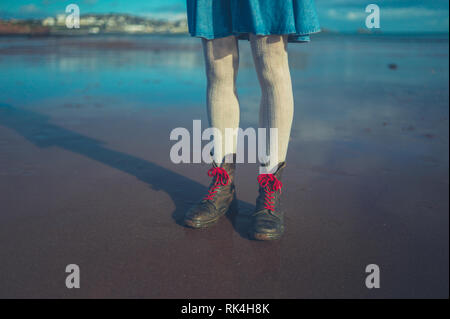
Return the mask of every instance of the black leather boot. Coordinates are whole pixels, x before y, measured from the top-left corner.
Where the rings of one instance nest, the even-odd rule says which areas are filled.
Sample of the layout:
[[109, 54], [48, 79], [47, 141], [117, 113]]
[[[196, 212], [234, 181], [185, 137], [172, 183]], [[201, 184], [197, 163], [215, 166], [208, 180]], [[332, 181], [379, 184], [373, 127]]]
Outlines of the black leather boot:
[[259, 190], [259, 195], [256, 201], [256, 207], [255, 211], [252, 215], [252, 227], [250, 230], [250, 236], [255, 239], [260, 240], [275, 240], [280, 238], [284, 231], [284, 214], [281, 209], [280, 204], [280, 198], [282, 186], [281, 180], [282, 172], [286, 165], [284, 161], [278, 165], [276, 172], [272, 174], [261, 174], [258, 176]]
[[213, 178], [209, 188], [208, 194], [198, 203], [189, 209], [185, 216], [184, 221], [185, 225], [194, 228], [203, 228], [208, 227], [216, 223], [220, 217], [224, 215], [232, 208], [236, 209], [237, 205], [236, 195], [234, 183], [235, 161], [233, 159], [233, 163], [224, 163], [220, 166], [219, 166], [213, 162], [213, 167], [208, 171], [208, 175]]

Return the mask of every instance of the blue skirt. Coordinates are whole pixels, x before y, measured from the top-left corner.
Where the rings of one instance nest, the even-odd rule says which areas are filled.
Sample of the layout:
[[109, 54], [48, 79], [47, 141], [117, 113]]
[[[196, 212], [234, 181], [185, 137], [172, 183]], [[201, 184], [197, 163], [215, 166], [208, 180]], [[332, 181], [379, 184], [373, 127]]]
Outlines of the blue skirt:
[[232, 35], [236, 35], [241, 39], [248, 39], [248, 34], [251, 33], [258, 35], [287, 34], [289, 42], [309, 42], [309, 35], [320, 31], [319, 21], [313, 0], [187, 0], [187, 11], [189, 32], [192, 36], [210, 39], [220, 38]]

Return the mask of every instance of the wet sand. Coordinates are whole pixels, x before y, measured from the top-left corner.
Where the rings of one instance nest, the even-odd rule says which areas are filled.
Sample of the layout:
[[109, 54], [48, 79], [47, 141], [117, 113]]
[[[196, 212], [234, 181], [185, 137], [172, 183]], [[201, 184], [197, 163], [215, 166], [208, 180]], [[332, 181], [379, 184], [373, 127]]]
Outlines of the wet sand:
[[[257, 242], [246, 237], [246, 230], [257, 193], [256, 164], [240, 164], [236, 184], [240, 207], [209, 230], [191, 230], [181, 224], [183, 214], [193, 202], [205, 194], [209, 181], [204, 164], [172, 164], [169, 159], [169, 132], [176, 127], [191, 127], [193, 118], [205, 120], [201, 57], [196, 43], [187, 45], [182, 66], [170, 43], [158, 54], [135, 48], [120, 54], [112, 53], [110, 43], [94, 52], [40, 56], [18, 44], [8, 48], [22, 53], [11, 54], [0, 51], [0, 63], [14, 86], [0, 93], [0, 263], [0, 297], [86, 298], [315, 298], [448, 297], [448, 212], [449, 208], [448, 111], [448, 49], [425, 52], [416, 40], [383, 54], [381, 47], [395, 46], [398, 41], [387, 40], [378, 45], [372, 65], [350, 58], [336, 67], [331, 57], [333, 51], [321, 57], [310, 55], [304, 46], [291, 53], [296, 104], [296, 113], [285, 178], [283, 203], [286, 211], [286, 234], [279, 242]], [[257, 82], [244, 44], [240, 77], [243, 126], [254, 125], [258, 101]], [[373, 263], [381, 267], [381, 289], [365, 288], [365, 266]], [[81, 289], [65, 288], [65, 266], [76, 263], [81, 269]], [[365, 44], [349, 39], [347, 54], [364, 55]], [[325, 47], [336, 49], [337, 43], [320, 40], [309, 49], [317, 53]], [[16, 78], [6, 64], [21, 65], [22, 79]], [[150, 67], [144, 78], [137, 70], [143, 65]], [[165, 81], [176, 81], [180, 86], [167, 87]], [[388, 67], [388, 62], [399, 64], [395, 72]], [[93, 77], [70, 78], [85, 72]], [[32, 73], [43, 65], [47, 73]], [[413, 64], [416, 80], [409, 77]], [[132, 85], [126, 81], [131, 78], [138, 79]], [[166, 80], [164, 71], [173, 77]]]

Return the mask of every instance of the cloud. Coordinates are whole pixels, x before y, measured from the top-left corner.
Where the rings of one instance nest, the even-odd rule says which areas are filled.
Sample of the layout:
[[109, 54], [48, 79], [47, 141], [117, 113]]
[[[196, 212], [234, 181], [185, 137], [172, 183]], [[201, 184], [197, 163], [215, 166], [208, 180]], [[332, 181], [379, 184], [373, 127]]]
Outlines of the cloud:
[[[449, 13], [441, 10], [430, 9], [417, 7], [399, 8], [386, 8], [380, 7], [380, 15], [381, 19], [385, 18], [390, 19], [409, 19], [426, 18], [441, 17], [445, 16]], [[354, 21], [359, 20], [363, 21], [367, 17], [368, 13], [365, 12], [365, 8], [363, 7], [359, 10], [351, 9], [347, 8], [335, 9], [328, 9], [326, 12], [327, 17], [335, 20], [339, 20]]]
[[65, 0], [43, 0], [41, 1], [42, 5], [47, 6], [52, 5], [58, 3], [63, 3], [68, 1]]
[[162, 12], [170, 12], [175, 13], [175, 12], [179, 13], [181, 12], [185, 12], [186, 8], [184, 4], [180, 3], [176, 3], [174, 4], [170, 4], [160, 5], [153, 11]]
[[350, 10], [341, 9], [337, 10], [335, 9], [329, 9], [327, 12], [327, 16], [330, 18], [337, 20], [344, 20], [351, 21], [360, 20], [364, 20], [367, 15], [364, 10], [360, 11]]
[[[448, 10], [449, 6], [448, 0], [386, 0], [376, 2], [372, 2], [380, 6], [380, 8], [420, 8], [418, 7], [446, 10]], [[326, 8], [343, 8], [352, 9], [365, 8], [371, 2], [367, 1], [367, 2], [359, 0], [328, 0], [326, 1], [316, 1], [317, 7]]]
[[448, 12], [441, 10], [435, 9], [431, 9], [416, 7], [410, 7], [406, 8], [389, 8], [385, 9], [381, 8], [380, 11], [381, 15], [390, 18], [406, 18], [435, 17], [448, 15]]
[[142, 16], [148, 18], [156, 19], [161, 20], [176, 21], [184, 19], [186, 19], [186, 13], [184, 12], [177, 13], [175, 12], [169, 11], [167, 12], [152, 12], [140, 14], [140, 16]]
[[34, 14], [40, 12], [40, 10], [36, 5], [32, 4], [27, 4], [29, 5], [24, 5], [19, 8], [19, 12], [23, 14]]
[[92, 5], [97, 3], [99, 1], [97, 0], [83, 0], [83, 3], [88, 5]]

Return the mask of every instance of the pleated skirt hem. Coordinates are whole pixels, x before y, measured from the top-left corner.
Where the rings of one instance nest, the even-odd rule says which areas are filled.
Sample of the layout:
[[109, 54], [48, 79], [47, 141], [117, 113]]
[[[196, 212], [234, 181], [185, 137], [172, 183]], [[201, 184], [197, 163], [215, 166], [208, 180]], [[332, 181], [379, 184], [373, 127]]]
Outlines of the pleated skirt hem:
[[297, 43], [303, 43], [310, 42], [310, 35], [321, 32], [320, 28], [314, 29], [306, 34], [300, 34], [293, 32], [278, 31], [272, 32], [274, 31], [268, 32], [256, 32], [252, 31], [226, 32], [222, 33], [212, 34], [197, 32], [190, 32], [190, 35], [193, 37], [203, 38], [209, 40], [227, 37], [232, 35], [236, 36], [240, 40], [249, 40], [249, 34], [251, 33], [259, 36], [276, 35], [288, 35], [288, 42]]

